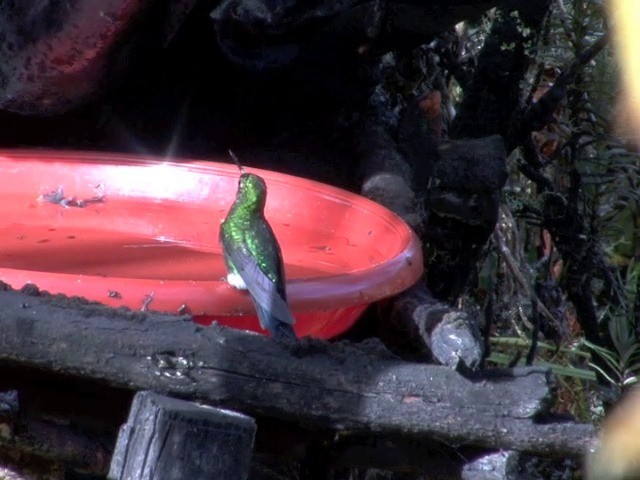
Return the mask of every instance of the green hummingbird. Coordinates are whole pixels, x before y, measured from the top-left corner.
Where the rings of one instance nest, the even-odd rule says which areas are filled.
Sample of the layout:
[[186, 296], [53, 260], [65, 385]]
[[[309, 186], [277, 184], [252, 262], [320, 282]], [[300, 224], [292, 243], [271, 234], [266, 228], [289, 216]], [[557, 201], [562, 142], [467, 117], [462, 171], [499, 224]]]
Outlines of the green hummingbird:
[[269, 331], [275, 339], [296, 339], [292, 326], [295, 320], [288, 306], [286, 296], [284, 267], [281, 250], [276, 237], [264, 214], [267, 192], [265, 181], [259, 175], [246, 173], [231, 150], [230, 155], [241, 171], [235, 200], [220, 228], [220, 241], [225, 262], [228, 271], [227, 280], [229, 284], [238, 289], [248, 290], [258, 315], [261, 327]]

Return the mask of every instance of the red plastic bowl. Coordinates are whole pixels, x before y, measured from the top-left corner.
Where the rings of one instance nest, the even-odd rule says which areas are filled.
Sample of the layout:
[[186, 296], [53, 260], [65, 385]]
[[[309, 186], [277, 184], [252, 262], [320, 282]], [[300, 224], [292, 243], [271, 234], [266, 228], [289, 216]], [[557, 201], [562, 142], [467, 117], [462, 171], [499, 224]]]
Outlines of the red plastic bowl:
[[[29, 282], [51, 292], [79, 296], [113, 306], [173, 312], [190, 311], [201, 323], [216, 321], [233, 327], [261, 332], [248, 294], [234, 289], [223, 280], [226, 274], [218, 240], [219, 226], [234, 199], [239, 173], [234, 164], [192, 161], [164, 161], [158, 158], [99, 153], [32, 151], [0, 151], [0, 279], [18, 288]], [[422, 274], [423, 264], [419, 241], [403, 221], [380, 205], [351, 193], [312, 181], [264, 170], [246, 169], [264, 177], [268, 187], [266, 214], [282, 247], [287, 274], [287, 289], [298, 335], [329, 338], [347, 330], [369, 303], [400, 292], [413, 284]]]

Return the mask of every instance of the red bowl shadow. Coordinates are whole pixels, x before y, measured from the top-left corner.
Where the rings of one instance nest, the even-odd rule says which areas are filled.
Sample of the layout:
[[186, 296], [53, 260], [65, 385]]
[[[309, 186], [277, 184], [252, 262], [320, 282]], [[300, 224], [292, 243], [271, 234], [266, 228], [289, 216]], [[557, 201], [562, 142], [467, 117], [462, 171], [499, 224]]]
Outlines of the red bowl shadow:
[[[160, 158], [116, 154], [27, 150], [0, 152], [0, 279], [17, 288], [30, 282], [49, 292], [80, 296], [112, 306], [170, 312], [189, 311], [201, 323], [217, 322], [238, 328], [261, 332], [248, 293], [235, 290], [223, 280], [226, 274], [218, 240], [219, 226], [234, 199], [239, 172], [233, 164], [195, 161], [165, 161]], [[422, 275], [423, 265], [420, 243], [407, 225], [392, 212], [360, 196], [316, 182], [274, 172], [248, 168], [264, 178], [268, 187], [266, 213], [282, 248], [286, 267], [288, 299], [297, 321], [295, 327], [297, 335], [330, 338], [347, 330], [371, 302], [393, 295], [411, 286]]]

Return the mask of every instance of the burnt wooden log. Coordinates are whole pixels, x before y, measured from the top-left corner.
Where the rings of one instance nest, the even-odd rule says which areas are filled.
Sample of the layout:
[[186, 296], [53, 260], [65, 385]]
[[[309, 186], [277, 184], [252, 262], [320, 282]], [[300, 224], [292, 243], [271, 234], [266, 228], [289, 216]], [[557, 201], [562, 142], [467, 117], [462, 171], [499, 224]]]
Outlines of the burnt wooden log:
[[80, 299], [2, 291], [0, 295], [0, 361], [13, 361], [58, 372], [95, 379], [137, 390], [147, 389], [189, 399], [199, 399], [215, 405], [247, 413], [300, 422], [311, 427], [358, 433], [372, 432], [412, 437], [424, 436], [455, 445], [461, 444], [524, 451], [536, 454], [578, 457], [594, 435], [593, 426], [566, 422], [537, 423], [536, 419], [547, 414], [553, 399], [548, 371], [539, 369], [517, 369], [504, 372], [485, 372], [466, 378], [446, 367], [403, 362], [392, 356], [377, 343], [366, 343], [358, 346], [306, 340], [294, 345], [283, 345], [263, 336], [216, 326], [206, 328], [193, 323], [189, 318], [112, 309]]
[[463, 469], [461, 477], [462, 480], [516, 480], [521, 477], [519, 470], [519, 453], [511, 451], [502, 451], [483, 456], [476, 460], [468, 463]]
[[429, 214], [425, 229], [425, 257], [428, 263], [427, 274], [427, 286], [437, 299], [453, 302], [462, 293], [486, 243], [494, 229], [497, 221], [501, 190], [507, 179], [506, 164], [506, 152], [502, 138], [496, 135], [486, 137], [443, 142], [438, 149], [438, 158], [434, 166], [432, 186], [427, 193], [426, 208]]
[[477, 320], [464, 311], [452, 307], [448, 304], [438, 300], [428, 291], [423, 282], [419, 283], [399, 295], [392, 301], [387, 314], [387, 319], [380, 332], [381, 338], [394, 350], [405, 355], [415, 355], [419, 358], [421, 353], [428, 353], [428, 359], [452, 368], [460, 367], [475, 368], [479, 365], [484, 351]]
[[[358, 146], [362, 160], [361, 171], [364, 178], [361, 194], [384, 205], [402, 217], [421, 235], [425, 243], [426, 274], [425, 282], [396, 298], [385, 326], [385, 343], [411, 345], [413, 351], [426, 353], [443, 365], [455, 366], [459, 361], [471, 368], [477, 366], [484, 351], [476, 320], [446, 304], [454, 301], [462, 292], [497, 221], [500, 191], [506, 180], [505, 153], [504, 144], [500, 136], [442, 142], [436, 151], [433, 139], [417, 142], [418, 130], [412, 132], [413, 144], [420, 144], [426, 156], [421, 158], [402, 156], [383, 118], [385, 109], [373, 109], [379, 122], [365, 121], [361, 129]], [[416, 172], [421, 172], [428, 177], [421, 178], [424, 185], [430, 185], [428, 190], [416, 193], [420, 187], [416, 180]], [[414, 166], [419, 161], [430, 165]]]
[[398, 215], [416, 231], [421, 231], [424, 220], [424, 216], [417, 204], [416, 195], [412, 187], [412, 172], [410, 166], [397, 149], [391, 135], [383, 124], [375, 122], [365, 121], [362, 126], [358, 139], [357, 150], [362, 159], [360, 169], [360, 174], [363, 179], [361, 190], [362, 195], [373, 200], [389, 209]]
[[234, 480], [245, 480], [248, 475], [256, 426], [252, 418], [232, 412], [180, 400], [145, 391], [135, 395], [127, 423], [121, 428], [108, 477], [115, 480], [153, 480], [186, 479], [197, 480], [215, 478]]

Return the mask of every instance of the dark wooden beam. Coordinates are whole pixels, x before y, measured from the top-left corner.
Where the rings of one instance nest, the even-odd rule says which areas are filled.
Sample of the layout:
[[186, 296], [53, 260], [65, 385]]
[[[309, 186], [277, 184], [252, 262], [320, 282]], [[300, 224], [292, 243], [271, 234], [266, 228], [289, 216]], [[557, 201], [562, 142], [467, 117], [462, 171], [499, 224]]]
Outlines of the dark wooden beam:
[[256, 428], [254, 419], [234, 412], [202, 405], [157, 394], [153, 392], [143, 391], [135, 395], [127, 423], [120, 430], [108, 477], [114, 480], [158, 480], [181, 479], [201, 480], [215, 478], [230, 480], [244, 480], [248, 477]]
[[306, 339], [295, 345], [279, 344], [267, 337], [217, 326], [201, 327], [185, 317], [111, 309], [76, 298], [2, 291], [0, 295], [0, 359], [106, 382], [136, 390], [148, 389], [187, 399], [197, 399], [250, 414], [295, 421], [313, 428], [375, 434], [436, 439], [449, 445], [471, 445], [484, 448], [517, 450], [543, 455], [579, 457], [594, 435], [593, 426], [567, 422], [538, 424], [536, 418], [547, 414], [552, 401], [549, 372], [541, 369], [518, 369], [505, 372], [490, 372], [468, 379], [446, 367], [405, 362], [395, 358], [379, 342], [334, 344]]

